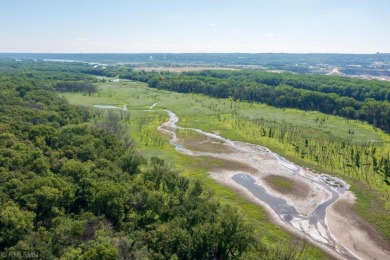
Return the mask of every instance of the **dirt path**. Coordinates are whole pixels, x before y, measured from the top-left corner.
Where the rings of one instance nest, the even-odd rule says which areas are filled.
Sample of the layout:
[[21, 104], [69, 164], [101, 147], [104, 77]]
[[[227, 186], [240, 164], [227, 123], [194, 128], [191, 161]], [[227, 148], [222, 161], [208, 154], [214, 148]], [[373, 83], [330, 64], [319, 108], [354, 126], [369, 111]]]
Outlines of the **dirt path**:
[[[208, 156], [225, 162], [222, 166], [214, 169], [210, 172], [211, 177], [218, 182], [232, 188], [241, 195], [262, 206], [267, 209], [274, 221], [278, 223], [288, 230], [305, 236], [329, 253], [340, 259], [390, 259], [390, 252], [386, 243], [380, 243], [379, 237], [376, 232], [344, 206], [339, 206], [352, 202], [353, 194], [348, 190], [349, 186], [341, 179], [302, 168], [288, 161], [277, 154], [262, 146], [228, 140], [216, 134], [208, 133], [198, 129], [177, 127], [179, 119], [173, 112], [166, 110], [170, 117], [169, 121], [158, 127], [159, 131], [171, 135], [170, 143], [179, 151], [192, 156]], [[194, 131], [205, 136], [213, 145], [220, 144], [221, 148], [208, 150], [204, 144], [206, 138], [201, 138], [199, 145], [206, 148], [193, 150], [185, 146], [186, 142], [179, 139], [176, 133], [177, 129]], [[191, 140], [192, 148], [196, 140]], [[225, 148], [228, 152], [224, 153]]]

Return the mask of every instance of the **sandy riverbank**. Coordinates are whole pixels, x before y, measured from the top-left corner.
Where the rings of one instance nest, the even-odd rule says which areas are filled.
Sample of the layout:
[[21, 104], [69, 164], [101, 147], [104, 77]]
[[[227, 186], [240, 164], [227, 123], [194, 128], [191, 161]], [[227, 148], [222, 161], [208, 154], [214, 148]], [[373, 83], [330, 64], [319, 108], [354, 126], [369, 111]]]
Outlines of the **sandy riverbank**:
[[222, 171], [214, 171], [209, 173], [212, 179], [221, 184], [228, 187], [234, 191], [240, 196], [244, 198], [249, 202], [260, 206], [265, 209], [271, 222], [281, 227], [289, 233], [300, 238], [309, 242], [320, 248], [327, 254], [335, 259], [345, 259], [336, 252], [324, 245], [307, 239], [306, 235], [301, 232], [293, 227], [283, 222], [280, 218], [268, 205], [257, 198], [247, 190], [240, 185], [233, 181], [231, 177], [238, 172], [232, 171], [220, 170]]
[[390, 245], [381, 238], [373, 227], [366, 223], [352, 210], [352, 206], [355, 201], [355, 197], [352, 192], [347, 192], [341, 196], [339, 200], [329, 207], [327, 213], [328, 226], [333, 235], [347, 248], [361, 259], [368, 259], [377, 260], [390, 259]]

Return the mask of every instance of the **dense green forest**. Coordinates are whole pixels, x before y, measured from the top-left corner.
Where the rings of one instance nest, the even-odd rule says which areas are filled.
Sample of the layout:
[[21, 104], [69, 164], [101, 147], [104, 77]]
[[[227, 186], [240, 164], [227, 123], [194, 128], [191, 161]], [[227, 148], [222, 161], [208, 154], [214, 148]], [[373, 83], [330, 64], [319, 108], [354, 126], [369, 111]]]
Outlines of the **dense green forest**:
[[56, 91], [63, 92], [81, 92], [91, 94], [97, 92], [97, 87], [91, 83], [79, 82], [61, 82], [56, 84]]
[[233, 207], [220, 204], [209, 190], [199, 181], [190, 180], [178, 175], [161, 159], [154, 157], [148, 160], [139, 155], [134, 147], [123, 120], [129, 120], [129, 117], [120, 118], [116, 113], [108, 113], [104, 120], [93, 124], [94, 111], [88, 108], [71, 106], [54, 91], [64, 79], [72, 83], [67, 86], [74, 86], [75, 81], [93, 82], [93, 78], [70, 73], [29, 71], [9, 69], [0, 72], [0, 204], [0, 250], [9, 258], [23, 254], [37, 256], [41, 259], [217, 259], [255, 258], [272, 259], [281, 257], [287, 259], [299, 258], [303, 253], [297, 246], [284, 249], [267, 247], [261, 243], [243, 216]]

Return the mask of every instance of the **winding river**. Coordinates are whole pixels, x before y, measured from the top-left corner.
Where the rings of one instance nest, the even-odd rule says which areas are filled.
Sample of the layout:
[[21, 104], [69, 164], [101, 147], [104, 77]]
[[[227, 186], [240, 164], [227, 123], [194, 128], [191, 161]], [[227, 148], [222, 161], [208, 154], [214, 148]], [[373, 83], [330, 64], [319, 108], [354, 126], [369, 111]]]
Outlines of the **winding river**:
[[[345, 248], [334, 236], [330, 231], [327, 222], [327, 208], [336, 201], [349, 187], [344, 181], [338, 178], [324, 174], [316, 173], [298, 166], [289, 161], [277, 154], [262, 146], [241, 142], [233, 141], [222, 137], [217, 134], [205, 132], [199, 129], [191, 128], [182, 128], [177, 125], [179, 119], [173, 111], [165, 110], [169, 116], [169, 120], [158, 127], [158, 130], [167, 134], [170, 136], [170, 143], [180, 152], [193, 156], [208, 156], [218, 159], [227, 160], [244, 164], [257, 171], [254, 172], [244, 170], [230, 170], [212, 173], [215, 179], [225, 184], [230, 182], [230, 186], [239, 187], [261, 202], [272, 214], [277, 216], [282, 223], [302, 234], [316, 243], [326, 247], [337, 254], [339, 258], [354, 259], [359, 259], [353, 253]], [[298, 200], [292, 199], [287, 196], [282, 196], [270, 188], [261, 181], [261, 176], [274, 171], [283, 176], [287, 176], [310, 187], [314, 199], [309, 204], [309, 199], [303, 198], [299, 204]], [[192, 150], [186, 147], [177, 136], [176, 132], [178, 129], [195, 131], [205, 137], [211, 143], [220, 145], [222, 149], [217, 152], [206, 150], [204, 151]], [[225, 148], [226, 152], [222, 152]]]

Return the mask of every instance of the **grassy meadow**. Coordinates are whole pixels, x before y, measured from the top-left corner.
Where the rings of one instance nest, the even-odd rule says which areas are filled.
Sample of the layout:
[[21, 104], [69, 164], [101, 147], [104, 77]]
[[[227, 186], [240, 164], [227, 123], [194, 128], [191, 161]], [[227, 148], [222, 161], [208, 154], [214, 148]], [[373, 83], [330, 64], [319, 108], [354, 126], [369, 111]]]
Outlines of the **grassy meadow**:
[[[121, 109], [126, 104], [128, 109], [131, 135], [140, 151], [147, 157], [158, 156], [175, 166], [183, 175], [201, 180], [213, 190], [222, 203], [230, 203], [236, 205], [256, 227], [258, 234], [268, 243], [290, 240], [290, 236], [278, 227], [267, 221], [268, 217], [263, 209], [246, 201], [231, 190], [214, 182], [206, 171], [225, 162], [203, 157], [190, 157], [177, 152], [168, 142], [168, 137], [157, 131], [157, 126], [168, 119], [165, 108], [175, 112], [180, 119], [179, 126], [199, 128], [209, 132], [217, 132], [226, 138], [263, 145], [302, 166], [306, 166], [320, 171], [340, 176], [348, 182], [357, 196], [357, 202], [354, 208], [356, 212], [375, 226], [387, 241], [390, 241], [390, 186], [383, 182], [383, 177], [372, 169], [372, 158], [390, 152], [390, 136], [367, 124], [317, 112], [292, 109], [279, 109], [262, 104], [235, 101], [228, 99], [216, 99], [194, 94], [183, 94], [148, 88], [146, 84], [121, 79], [119, 82], [110, 82], [98, 83], [100, 91], [89, 96], [78, 93], [69, 93], [61, 94], [72, 104], [88, 106], [99, 105], [114, 105]], [[285, 180], [275, 180], [274, 185], [287, 189], [289, 185]], [[313, 258], [318, 258], [322, 253], [313, 247], [310, 252]], [[183, 131], [178, 133], [188, 138], [202, 138]], [[147, 111], [151, 105], [158, 102], [152, 111]], [[359, 163], [356, 155], [359, 154]]]

